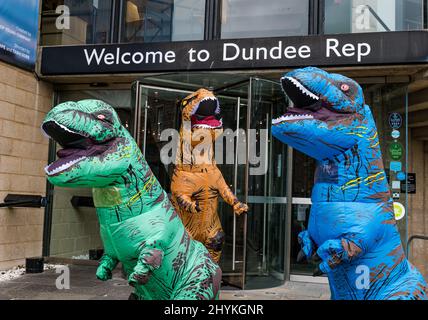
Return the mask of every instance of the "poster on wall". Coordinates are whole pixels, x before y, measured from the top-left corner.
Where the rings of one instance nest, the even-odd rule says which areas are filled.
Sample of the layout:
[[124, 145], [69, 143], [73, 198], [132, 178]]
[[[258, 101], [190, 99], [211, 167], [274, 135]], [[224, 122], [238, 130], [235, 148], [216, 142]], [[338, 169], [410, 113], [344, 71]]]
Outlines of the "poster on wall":
[[16, 0], [12, 1], [0, 1], [0, 60], [30, 70], [34, 69], [36, 58], [39, 6], [39, 0]]

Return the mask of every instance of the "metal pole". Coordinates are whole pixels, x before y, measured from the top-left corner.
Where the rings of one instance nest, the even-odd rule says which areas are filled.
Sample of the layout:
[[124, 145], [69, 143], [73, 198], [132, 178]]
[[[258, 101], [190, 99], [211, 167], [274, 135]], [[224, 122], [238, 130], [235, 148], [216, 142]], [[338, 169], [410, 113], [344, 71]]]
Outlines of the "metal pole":
[[292, 213], [292, 189], [293, 157], [293, 149], [289, 146], [287, 146], [287, 158], [286, 189], [287, 198], [286, 213], [286, 225], [285, 244], [284, 265], [285, 281], [290, 281], [291, 255], [291, 235]]
[[[238, 162], [239, 140], [240, 130], [239, 132], [240, 114], [240, 108], [241, 104], [240, 101], [241, 97], [238, 97], [237, 104], [237, 115], [236, 130], [237, 134], [236, 141], [235, 160], [234, 175], [234, 192], [236, 196], [237, 194], [237, 184], [238, 166]], [[233, 230], [232, 257], [232, 270], [235, 271], [236, 249], [236, 219], [237, 219], [235, 214], [233, 214]]]

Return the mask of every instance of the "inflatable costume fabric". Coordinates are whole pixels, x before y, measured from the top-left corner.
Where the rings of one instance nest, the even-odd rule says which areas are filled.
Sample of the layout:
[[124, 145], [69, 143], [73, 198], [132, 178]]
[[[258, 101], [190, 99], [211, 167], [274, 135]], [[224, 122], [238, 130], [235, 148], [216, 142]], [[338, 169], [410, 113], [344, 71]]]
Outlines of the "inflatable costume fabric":
[[273, 121], [272, 132], [276, 138], [317, 160], [314, 187], [312, 193], [312, 205], [308, 229], [298, 235], [302, 248], [299, 258], [306, 257], [311, 260], [320, 262], [317, 273], [327, 273], [333, 299], [427, 299], [427, 286], [421, 274], [405, 257], [393, 212], [393, 204], [383, 165], [377, 130], [370, 108], [365, 104], [362, 89], [355, 81], [341, 75], [328, 73], [317, 68], [310, 67], [286, 73], [281, 80], [282, 88], [294, 105], [286, 114]]
[[215, 261], [219, 261], [224, 240], [224, 234], [217, 211], [219, 195], [223, 198], [225, 202], [232, 206], [235, 214], [239, 215], [248, 210], [247, 205], [240, 202], [227, 185], [214, 160], [213, 143], [222, 132], [222, 123], [219, 102], [212, 92], [204, 89], [200, 89], [182, 100], [182, 113], [179, 142], [176, 157], [176, 164], [171, 182], [172, 201], [191, 237], [203, 243], [206, 247]]
[[47, 178], [54, 185], [66, 187], [92, 187], [95, 206], [100, 225], [100, 231], [105, 253], [101, 260], [96, 274], [99, 279], [104, 280], [111, 278], [113, 270], [119, 261], [122, 263], [130, 284], [135, 287], [135, 296], [139, 299], [213, 299], [217, 297], [221, 280], [221, 271], [202, 244], [190, 238], [169, 199], [150, 169], [134, 140], [122, 125], [114, 109], [104, 102], [97, 100], [83, 100], [76, 102], [65, 102], [53, 108], [47, 115], [42, 126], [43, 131], [63, 147], [57, 154], [59, 159], [46, 167]]

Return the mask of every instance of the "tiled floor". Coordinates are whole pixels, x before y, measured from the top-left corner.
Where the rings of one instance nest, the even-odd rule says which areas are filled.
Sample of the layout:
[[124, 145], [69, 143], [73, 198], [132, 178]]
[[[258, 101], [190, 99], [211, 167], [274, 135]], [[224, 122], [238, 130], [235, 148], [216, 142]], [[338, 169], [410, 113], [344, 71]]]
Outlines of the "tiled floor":
[[[92, 266], [88, 266], [70, 265], [70, 289], [57, 289], [56, 284], [57, 278], [61, 275], [53, 270], [48, 270], [39, 274], [26, 274], [16, 279], [0, 282], [0, 299], [5, 300], [13, 299], [50, 300], [61, 300], [65, 299], [76, 300], [126, 300], [133, 289], [127, 285], [127, 283], [119, 269], [114, 272], [112, 280], [105, 282], [100, 281], [95, 278], [95, 273], [96, 267]], [[330, 295], [328, 285], [324, 284], [315, 284], [299, 282], [289, 282], [284, 285], [276, 288], [256, 290], [222, 290], [220, 296], [220, 300], [292, 300], [329, 299]]]

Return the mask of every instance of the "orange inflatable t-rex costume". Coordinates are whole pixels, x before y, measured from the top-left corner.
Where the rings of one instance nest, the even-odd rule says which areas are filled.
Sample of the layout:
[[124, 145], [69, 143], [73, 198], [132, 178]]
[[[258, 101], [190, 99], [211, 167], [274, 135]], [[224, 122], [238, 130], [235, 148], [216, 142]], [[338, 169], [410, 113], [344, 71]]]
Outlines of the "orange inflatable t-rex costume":
[[222, 197], [226, 203], [232, 206], [235, 214], [239, 215], [248, 210], [248, 206], [238, 200], [226, 183], [214, 160], [213, 142], [223, 133], [219, 102], [212, 92], [204, 89], [199, 89], [182, 100], [182, 120], [180, 130], [180, 137], [176, 157], [176, 164], [172, 179], [171, 189], [172, 195], [172, 202], [179, 214], [185, 227], [192, 238], [203, 243], [206, 247], [215, 261], [219, 261], [225, 236], [217, 213], [218, 201], [218, 196]]

